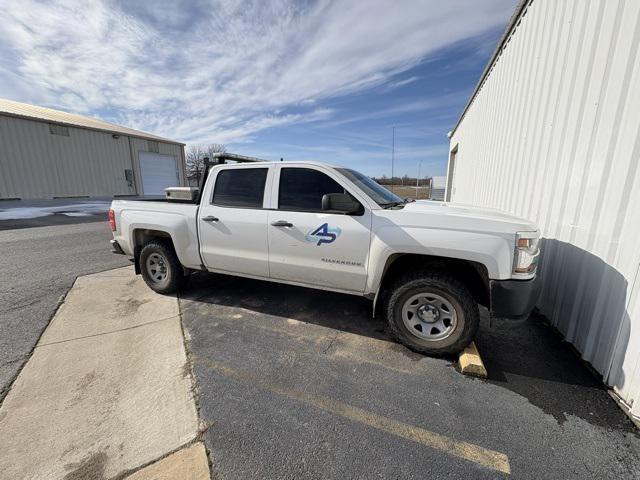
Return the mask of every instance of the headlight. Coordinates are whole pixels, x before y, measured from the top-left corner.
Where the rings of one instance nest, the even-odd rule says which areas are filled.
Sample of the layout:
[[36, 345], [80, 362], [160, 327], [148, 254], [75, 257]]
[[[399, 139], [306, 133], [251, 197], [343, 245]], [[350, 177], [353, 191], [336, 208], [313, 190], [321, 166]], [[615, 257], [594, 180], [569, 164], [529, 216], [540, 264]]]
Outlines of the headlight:
[[534, 276], [536, 271], [539, 254], [539, 232], [518, 232], [516, 235], [516, 241], [514, 257], [513, 276], [517, 278], [530, 278]]

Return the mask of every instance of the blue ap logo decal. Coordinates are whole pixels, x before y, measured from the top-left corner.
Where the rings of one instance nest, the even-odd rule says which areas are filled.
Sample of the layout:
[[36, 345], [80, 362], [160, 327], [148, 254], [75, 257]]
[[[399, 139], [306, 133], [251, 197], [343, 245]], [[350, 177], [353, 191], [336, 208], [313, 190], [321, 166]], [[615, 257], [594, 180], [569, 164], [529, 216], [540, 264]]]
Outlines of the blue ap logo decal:
[[341, 233], [341, 229], [337, 227], [333, 228], [329, 227], [328, 223], [325, 223], [320, 226], [306, 235], [306, 240], [311, 243], [316, 243], [316, 246], [319, 246], [324, 243], [328, 244], [334, 242]]

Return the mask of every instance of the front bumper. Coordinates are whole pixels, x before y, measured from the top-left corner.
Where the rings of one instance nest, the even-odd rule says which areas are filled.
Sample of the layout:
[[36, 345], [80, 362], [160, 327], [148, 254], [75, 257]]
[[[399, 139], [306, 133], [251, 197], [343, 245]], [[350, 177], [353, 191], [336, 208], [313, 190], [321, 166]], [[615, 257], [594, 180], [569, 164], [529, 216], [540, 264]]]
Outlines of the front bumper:
[[505, 318], [520, 319], [528, 316], [536, 305], [540, 294], [541, 287], [541, 283], [538, 276], [530, 280], [490, 280], [491, 312], [494, 317]]

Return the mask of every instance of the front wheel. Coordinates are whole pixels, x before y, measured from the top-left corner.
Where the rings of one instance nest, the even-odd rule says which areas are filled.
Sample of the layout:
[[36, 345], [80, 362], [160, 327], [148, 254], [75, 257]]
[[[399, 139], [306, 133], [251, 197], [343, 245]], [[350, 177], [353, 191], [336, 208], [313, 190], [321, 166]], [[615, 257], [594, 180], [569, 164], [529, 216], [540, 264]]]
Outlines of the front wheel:
[[420, 353], [432, 355], [446, 355], [458, 353], [466, 347], [476, 335], [479, 323], [479, 312], [477, 304], [466, 286], [453, 277], [439, 272], [414, 272], [402, 276], [395, 282], [386, 305], [386, 316], [391, 331], [400, 342], [409, 348]]
[[183, 269], [172, 247], [161, 241], [152, 241], [143, 247], [140, 253], [139, 262], [140, 271], [145, 282], [152, 290], [162, 294], [171, 294], [179, 291], [185, 283], [185, 278]]

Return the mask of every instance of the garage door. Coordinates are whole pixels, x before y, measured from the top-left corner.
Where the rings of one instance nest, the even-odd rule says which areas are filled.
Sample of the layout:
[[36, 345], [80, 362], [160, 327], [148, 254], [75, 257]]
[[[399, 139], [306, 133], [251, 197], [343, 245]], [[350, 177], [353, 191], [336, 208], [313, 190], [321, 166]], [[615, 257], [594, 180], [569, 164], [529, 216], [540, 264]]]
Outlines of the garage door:
[[164, 195], [164, 189], [168, 187], [180, 186], [176, 157], [172, 156], [159, 154], [150, 152], [139, 152], [139, 161], [142, 180], [142, 190], [144, 195]]

